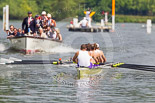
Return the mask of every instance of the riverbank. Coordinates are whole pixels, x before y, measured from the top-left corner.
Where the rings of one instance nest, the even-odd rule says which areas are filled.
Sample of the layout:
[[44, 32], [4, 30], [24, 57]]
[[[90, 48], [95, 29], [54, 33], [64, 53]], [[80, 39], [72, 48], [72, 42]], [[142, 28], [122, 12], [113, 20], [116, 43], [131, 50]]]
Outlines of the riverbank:
[[[155, 16], [140, 16], [136, 15], [138, 16], [132, 15], [116, 15], [116, 20], [115, 18], [117, 24], [118, 23], [146, 23], [147, 19], [151, 19], [153, 24], [154, 22], [155, 24]], [[59, 21], [64, 22], [69, 22], [75, 17], [70, 17], [63, 19], [56, 22], [61, 22]], [[18, 21], [22, 22], [22, 19], [16, 20], [12, 20], [12, 19], [9, 21]], [[109, 17], [109, 22], [111, 22], [111, 14]], [[93, 17], [93, 21], [101, 22], [99, 21], [101, 20], [95, 20]], [[0, 21], [2, 21], [1, 19]]]
[[154, 22], [155, 24], [155, 16], [140, 16], [126, 15], [116, 15], [116, 22], [123, 23], [146, 23], [147, 19], [151, 19], [153, 24]]
[[[146, 23], [147, 19], [151, 19], [153, 24], [154, 22], [155, 24], [155, 16], [140, 16], [136, 15], [138, 16], [132, 15], [116, 15], [116, 20], [115, 18], [117, 24], [118, 23]], [[75, 17], [71, 17], [67, 18], [60, 21], [65, 21], [70, 22], [72, 19], [73, 18]], [[94, 21], [100, 22], [101, 17], [98, 21], [98, 18], [96, 21], [96, 18], [93, 18], [93, 22]], [[111, 22], [111, 14], [109, 17], [109, 22]]]

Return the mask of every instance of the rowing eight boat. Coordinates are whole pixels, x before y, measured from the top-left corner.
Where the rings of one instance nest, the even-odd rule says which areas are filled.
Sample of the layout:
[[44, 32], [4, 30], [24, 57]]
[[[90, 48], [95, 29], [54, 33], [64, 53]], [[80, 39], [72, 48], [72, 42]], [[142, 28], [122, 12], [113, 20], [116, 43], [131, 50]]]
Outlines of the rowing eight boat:
[[[80, 78], [91, 77], [102, 73], [102, 71], [112, 68], [124, 68], [137, 70], [148, 71], [155, 72], [155, 66], [147, 65], [130, 64], [122, 63], [108, 63], [106, 64], [102, 63], [97, 64], [101, 66], [96, 67], [92, 69], [85, 67], [80, 67], [76, 68], [77, 70], [79, 80]], [[67, 64], [74, 64], [73, 61], [67, 60], [68, 61], [64, 60], [66, 61], [61, 61], [61, 59], [57, 60], [23, 60], [16, 58], [12, 58], [12, 57], [8, 59], [2, 58], [0, 58], [0, 64], [9, 65], [13, 65], [13, 64], [17, 65], [30, 64], [47, 64], [62, 65], [66, 65], [70, 66]], [[76, 65], [75, 63], [74, 67]]]

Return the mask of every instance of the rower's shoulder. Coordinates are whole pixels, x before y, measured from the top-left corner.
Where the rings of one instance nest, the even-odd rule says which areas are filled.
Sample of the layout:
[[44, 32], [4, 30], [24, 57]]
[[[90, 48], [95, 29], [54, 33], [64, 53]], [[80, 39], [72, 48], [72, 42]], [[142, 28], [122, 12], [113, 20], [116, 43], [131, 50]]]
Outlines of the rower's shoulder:
[[77, 51], [76, 54], [79, 54], [79, 51]]

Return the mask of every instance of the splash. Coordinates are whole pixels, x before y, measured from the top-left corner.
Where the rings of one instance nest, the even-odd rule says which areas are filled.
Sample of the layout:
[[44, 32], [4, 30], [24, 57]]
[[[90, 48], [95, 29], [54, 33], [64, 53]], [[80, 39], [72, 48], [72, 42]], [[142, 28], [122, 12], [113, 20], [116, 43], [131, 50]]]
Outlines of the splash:
[[56, 47], [50, 50], [50, 52], [55, 53], [73, 53], [79, 50], [75, 49], [74, 49], [71, 47], [62, 45], [57, 47]]
[[4, 51], [5, 49], [5, 45], [4, 44], [0, 44], [0, 52]]

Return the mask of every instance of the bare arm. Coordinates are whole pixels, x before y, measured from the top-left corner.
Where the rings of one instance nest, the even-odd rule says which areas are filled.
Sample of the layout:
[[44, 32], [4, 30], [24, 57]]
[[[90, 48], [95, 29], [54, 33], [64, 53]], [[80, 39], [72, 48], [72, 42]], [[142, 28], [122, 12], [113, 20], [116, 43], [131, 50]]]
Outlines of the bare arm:
[[77, 56], [78, 58], [79, 52], [80, 51], [76, 52], [73, 58], [73, 62], [74, 62], [78, 63]]
[[60, 33], [57, 33], [57, 37], [58, 37], [60, 41], [62, 41], [62, 37]]
[[101, 56], [104, 61], [102, 62], [106, 62], [106, 57], [105, 57], [103, 52], [101, 52]]

